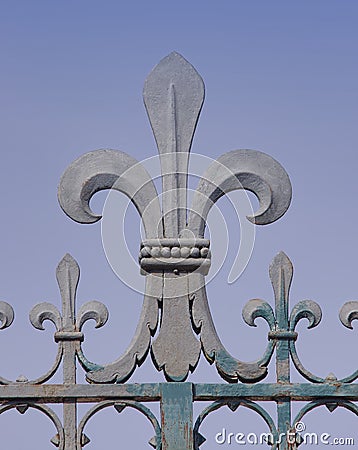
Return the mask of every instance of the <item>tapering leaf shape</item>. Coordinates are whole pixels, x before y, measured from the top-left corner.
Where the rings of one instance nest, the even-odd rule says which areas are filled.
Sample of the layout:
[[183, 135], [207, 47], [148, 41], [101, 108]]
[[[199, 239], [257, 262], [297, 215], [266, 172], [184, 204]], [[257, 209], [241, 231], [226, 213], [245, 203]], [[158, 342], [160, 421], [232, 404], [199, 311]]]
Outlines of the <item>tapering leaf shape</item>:
[[[293, 267], [292, 263], [289, 258], [285, 253], [281, 251], [274, 258], [270, 265], [269, 270], [269, 274], [272, 285], [274, 290], [277, 305], [285, 304], [285, 307], [282, 313], [285, 309], [285, 315], [287, 315], [288, 297], [293, 275]], [[282, 308], [278, 308], [278, 312], [281, 312]]]
[[62, 300], [62, 323], [63, 331], [73, 331], [75, 319], [75, 308], [76, 292], [80, 276], [80, 269], [78, 263], [68, 252], [62, 259], [58, 265], [56, 271], [56, 276]]
[[200, 76], [192, 65], [177, 53], [173, 52], [159, 62], [146, 79], [143, 92], [143, 98], [155, 138], [160, 156], [162, 173], [163, 195], [163, 209], [165, 237], [177, 237], [186, 225], [186, 195], [188, 163], [189, 154], [195, 129], [204, 99], [204, 83]]
[[143, 98], [156, 141], [159, 153], [180, 152], [189, 152], [193, 136], [204, 99], [205, 92], [203, 80], [192, 65], [176, 52], [173, 52], [159, 62], [146, 79], [143, 92]]

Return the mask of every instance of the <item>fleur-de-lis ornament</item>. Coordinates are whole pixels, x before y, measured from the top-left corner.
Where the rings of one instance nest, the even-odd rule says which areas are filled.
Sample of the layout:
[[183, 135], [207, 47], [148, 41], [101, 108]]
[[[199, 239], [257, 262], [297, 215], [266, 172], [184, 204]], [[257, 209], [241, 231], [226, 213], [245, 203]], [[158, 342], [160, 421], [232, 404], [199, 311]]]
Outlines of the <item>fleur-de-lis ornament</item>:
[[205, 288], [205, 277], [210, 267], [210, 242], [204, 236], [207, 216], [211, 208], [220, 197], [235, 189], [245, 189], [254, 193], [259, 201], [259, 209], [254, 216], [248, 218], [251, 222], [262, 225], [274, 222], [287, 211], [291, 198], [291, 185], [287, 174], [279, 163], [266, 154], [251, 150], [236, 150], [224, 154], [209, 166], [199, 182], [189, 209], [187, 205], [187, 189], [188, 163], [192, 140], [204, 99], [204, 83], [194, 68], [179, 53], [171, 53], [156, 66], [145, 81], [143, 97], [160, 156], [162, 176], [162, 200], [161, 204], [153, 180], [141, 164], [123, 152], [111, 150], [99, 150], [85, 154], [72, 163], [65, 172], [59, 185], [59, 202], [65, 213], [79, 223], [94, 223], [102, 218], [91, 211], [89, 201], [96, 192], [105, 189], [115, 189], [127, 195], [135, 205], [142, 219], [146, 238], [141, 244], [139, 261], [142, 274], [147, 277], [142, 312], [135, 334], [127, 350], [119, 359], [105, 366], [98, 366], [88, 362], [81, 352], [81, 362], [87, 371], [88, 380], [95, 383], [124, 382], [145, 359], [149, 351], [158, 370], [163, 370], [168, 381], [183, 381], [195, 369], [202, 350], [209, 363], [215, 363], [218, 371], [223, 378], [232, 382], [239, 380], [253, 382], [262, 379], [267, 372], [265, 359], [250, 363], [239, 361], [229, 354], [218, 337], [209, 308]]

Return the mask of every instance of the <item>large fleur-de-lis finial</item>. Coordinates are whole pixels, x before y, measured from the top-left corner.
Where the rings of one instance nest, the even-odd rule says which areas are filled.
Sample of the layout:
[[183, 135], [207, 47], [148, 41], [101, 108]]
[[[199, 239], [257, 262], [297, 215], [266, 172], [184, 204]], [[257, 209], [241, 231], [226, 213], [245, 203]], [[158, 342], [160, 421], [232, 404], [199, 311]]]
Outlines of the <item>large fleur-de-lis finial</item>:
[[[224, 154], [209, 166], [199, 183], [190, 208], [187, 205], [188, 158], [194, 133], [204, 98], [204, 84], [196, 70], [179, 54], [171, 53], [156, 66], [146, 80], [144, 90], [144, 101], [160, 155], [162, 175], [162, 206], [153, 181], [142, 165], [125, 153], [112, 150], [100, 150], [83, 155], [69, 166], [62, 177], [59, 188], [59, 200], [62, 208], [69, 217], [81, 223], [92, 223], [102, 218], [91, 211], [89, 201], [98, 190], [115, 189], [127, 195], [135, 205], [143, 221], [145, 238], [141, 245], [139, 260], [142, 274], [146, 276], [146, 288], [141, 317], [134, 337], [125, 353], [113, 363], [100, 367], [89, 363], [83, 355], [80, 360], [87, 371], [87, 379], [92, 382], [124, 382], [145, 358], [150, 348], [155, 367], [164, 371], [167, 380], [183, 381], [198, 362], [201, 350], [210, 363], [214, 362], [221, 376], [229, 381], [257, 381], [265, 376], [266, 368], [263, 359], [250, 363], [239, 361], [229, 354], [217, 335], [206, 298], [205, 277], [210, 267], [209, 241], [204, 236], [207, 216], [214, 203], [222, 196], [235, 189], [248, 189], [257, 196], [260, 206], [256, 214], [248, 219], [257, 224], [265, 224], [273, 222], [282, 216], [288, 208], [291, 200], [291, 185], [287, 174], [279, 163], [265, 153], [249, 150], [237, 150]], [[161, 313], [160, 327], [156, 338], [151, 342], [159, 323]]]

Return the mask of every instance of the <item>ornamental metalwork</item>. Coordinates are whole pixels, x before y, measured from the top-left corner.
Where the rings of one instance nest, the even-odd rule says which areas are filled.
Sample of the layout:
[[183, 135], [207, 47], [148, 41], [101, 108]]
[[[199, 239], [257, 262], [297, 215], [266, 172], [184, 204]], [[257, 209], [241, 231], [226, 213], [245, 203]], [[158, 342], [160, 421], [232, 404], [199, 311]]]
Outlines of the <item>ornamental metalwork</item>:
[[[61, 450], [80, 450], [90, 441], [85, 432], [87, 421], [100, 410], [110, 407], [120, 412], [131, 407], [145, 416], [153, 426], [153, 437], [148, 444], [157, 449], [170, 450], [198, 449], [206, 440], [200, 433], [200, 425], [210, 413], [227, 406], [234, 412], [239, 405], [253, 410], [263, 418], [268, 428], [267, 445], [281, 450], [298, 448], [300, 437], [295, 425], [308, 411], [323, 405], [332, 411], [341, 406], [358, 415], [357, 371], [339, 381], [332, 373], [325, 378], [314, 375], [303, 366], [296, 350], [297, 324], [302, 319], [308, 319], [308, 328], [316, 327], [321, 319], [321, 309], [317, 303], [305, 299], [289, 310], [289, 292], [294, 270], [289, 259], [282, 251], [273, 260], [268, 270], [274, 293], [274, 309], [268, 302], [258, 299], [250, 300], [243, 308], [242, 316], [247, 325], [254, 326], [257, 318], [263, 318], [268, 324], [268, 342], [261, 358], [254, 362], [240, 361], [228, 352], [217, 333], [208, 303], [205, 282], [211, 263], [210, 241], [205, 236], [208, 213], [219, 198], [234, 190], [243, 189], [253, 192], [259, 200], [259, 209], [249, 220], [255, 224], [264, 225], [276, 221], [287, 211], [291, 200], [291, 186], [289, 178], [282, 166], [271, 157], [259, 151], [238, 150], [225, 153], [209, 166], [200, 180], [190, 205], [187, 204], [188, 161], [193, 137], [204, 99], [204, 83], [194, 68], [179, 54], [171, 53], [156, 66], [145, 81], [143, 97], [160, 156], [162, 179], [161, 202], [154, 182], [142, 164], [122, 151], [100, 150], [85, 154], [72, 163], [62, 176], [58, 191], [59, 202], [64, 212], [72, 219], [81, 223], [95, 223], [102, 218], [92, 212], [89, 203], [94, 193], [106, 189], [115, 189], [128, 196], [137, 209], [145, 231], [145, 238], [140, 245], [138, 269], [146, 280], [141, 316], [134, 336], [127, 350], [108, 366], [94, 363], [87, 358], [81, 345], [84, 339], [83, 326], [87, 320], [94, 320], [98, 329], [109, 320], [106, 305], [96, 301], [84, 303], [76, 313], [76, 292], [80, 274], [79, 266], [71, 255], [66, 254], [57, 267], [56, 275], [62, 301], [61, 311], [52, 303], [40, 303], [30, 311], [30, 320], [35, 329], [44, 330], [44, 321], [51, 321], [56, 329], [54, 338], [59, 348], [53, 366], [42, 376], [32, 381], [22, 377], [14, 381], [0, 377], [0, 415], [15, 407], [22, 415], [30, 408], [35, 408], [51, 420], [56, 430], [51, 442]], [[203, 384], [186, 381], [197, 365], [201, 352], [227, 383]], [[129, 380], [135, 369], [150, 357], [158, 371], [162, 371], [166, 380], [160, 383], [131, 384]], [[358, 318], [358, 301], [344, 303], [340, 313], [340, 320], [345, 327], [352, 328], [352, 321]], [[8, 303], [0, 302], [0, 328], [5, 329], [13, 323], [14, 311]], [[264, 383], [268, 365], [275, 353], [277, 383]], [[257, 401], [274, 401], [277, 405], [277, 424], [272, 417]], [[290, 361], [307, 382], [292, 383], [290, 377]], [[212, 402], [197, 417], [193, 417], [194, 401]], [[95, 404], [78, 421], [77, 406], [78, 402]], [[291, 417], [291, 405], [294, 400], [307, 402], [296, 417]], [[77, 360], [85, 372], [88, 384], [76, 383]], [[160, 402], [161, 415], [158, 419], [147, 406], [147, 402]], [[63, 384], [48, 383], [62, 365]], [[63, 404], [63, 417], [59, 417], [50, 406], [55, 403]]]

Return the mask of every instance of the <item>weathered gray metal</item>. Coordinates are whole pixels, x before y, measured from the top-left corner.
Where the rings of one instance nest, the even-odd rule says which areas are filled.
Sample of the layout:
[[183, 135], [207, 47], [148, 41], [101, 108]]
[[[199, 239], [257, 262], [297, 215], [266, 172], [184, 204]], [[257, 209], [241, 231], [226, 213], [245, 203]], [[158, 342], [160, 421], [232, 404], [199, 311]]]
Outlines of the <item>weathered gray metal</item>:
[[[136, 206], [142, 218], [147, 238], [141, 245], [140, 263], [147, 280], [142, 316], [134, 338], [127, 352], [114, 363], [100, 369], [88, 370], [87, 379], [96, 382], [124, 382], [142, 361], [150, 347], [154, 363], [159, 370], [163, 370], [168, 380], [183, 381], [196, 366], [202, 349], [209, 362], [215, 362], [219, 373], [227, 380], [234, 381], [238, 379], [252, 381], [262, 378], [266, 372], [266, 367], [258, 362], [249, 364], [237, 360], [226, 351], [215, 330], [206, 298], [204, 277], [210, 268], [209, 240], [203, 239], [207, 216], [210, 209], [220, 197], [235, 189], [248, 189], [256, 194], [260, 202], [260, 209], [250, 220], [260, 224], [271, 223], [283, 215], [289, 206], [291, 198], [291, 187], [289, 179], [283, 168], [269, 156], [257, 151], [239, 150], [224, 154], [207, 169], [199, 183], [189, 211], [187, 207], [187, 183], [188, 161], [193, 135], [204, 98], [204, 86], [201, 78], [190, 64], [175, 52], [161, 61], [146, 80], [143, 94], [145, 104], [159, 151], [162, 171], [162, 211], [154, 184], [140, 163], [123, 153], [105, 150], [86, 154], [73, 163], [63, 175], [59, 188], [59, 201], [64, 211], [73, 219], [82, 223], [90, 223], [99, 218], [90, 211], [88, 202], [95, 192], [112, 187], [126, 194]], [[161, 325], [156, 339], [151, 344], [151, 336], [157, 329], [159, 309], [161, 309]], [[200, 334], [201, 344], [195, 336], [196, 332]]]
[[[309, 319], [309, 329], [317, 326], [321, 319], [321, 308], [313, 301], [301, 301], [289, 312], [288, 300], [293, 271], [291, 262], [283, 252], [274, 258], [269, 271], [275, 298], [275, 312], [267, 301], [252, 299], [243, 307], [243, 320], [252, 327], [258, 317], [264, 318], [269, 327], [267, 348], [260, 359], [252, 363], [240, 361], [228, 353], [217, 334], [206, 297], [205, 278], [210, 268], [210, 242], [204, 236], [208, 212], [219, 198], [235, 189], [248, 189], [257, 196], [260, 206], [256, 214], [248, 219], [260, 225], [272, 223], [285, 213], [291, 201], [291, 185], [287, 174], [278, 162], [261, 152], [249, 150], [237, 150], [224, 154], [209, 166], [199, 183], [189, 208], [187, 204], [187, 183], [189, 154], [194, 133], [204, 98], [204, 83], [194, 68], [180, 55], [172, 53], [156, 66], [145, 82], [144, 101], [160, 155], [162, 175], [162, 205], [153, 181], [143, 166], [127, 154], [112, 150], [100, 150], [83, 155], [68, 167], [61, 180], [58, 193], [60, 205], [68, 216], [79, 223], [94, 223], [102, 218], [92, 212], [89, 206], [90, 198], [99, 190], [116, 189], [129, 197], [139, 212], [145, 231], [145, 239], [141, 244], [139, 262], [141, 273], [147, 278], [141, 316], [134, 336], [127, 350], [114, 362], [104, 366], [88, 361], [80, 345], [84, 338], [82, 327], [87, 320], [95, 319], [97, 328], [103, 326], [109, 317], [105, 305], [95, 301], [84, 304], [76, 315], [76, 292], [80, 272], [77, 262], [68, 254], [59, 263], [56, 274], [62, 300], [62, 314], [53, 304], [43, 303], [35, 306], [30, 313], [30, 320], [34, 327], [43, 330], [44, 320], [52, 321], [56, 328], [54, 338], [58, 345], [58, 353], [50, 370], [38, 379], [30, 381], [23, 377], [15, 381], [0, 378], [0, 414], [15, 407], [22, 415], [29, 408], [35, 408], [47, 415], [57, 430], [51, 442], [62, 450], [81, 450], [90, 440], [85, 434], [85, 426], [91, 417], [103, 408], [114, 407], [119, 413], [125, 408], [133, 408], [146, 416], [153, 426], [154, 436], [149, 442], [155, 449], [181, 450], [198, 448], [205, 440], [198, 429], [208, 414], [224, 406], [234, 411], [240, 404], [258, 413], [267, 422], [272, 448], [282, 449], [295, 448], [300, 442], [293, 425], [313, 408], [324, 405], [332, 412], [338, 405], [358, 414], [358, 408], [353, 402], [358, 400], [357, 371], [341, 380], [332, 375], [322, 378], [307, 371], [301, 363], [295, 348], [297, 323], [303, 318]], [[197, 365], [201, 350], [226, 381], [240, 384], [195, 384], [184, 381]], [[163, 371], [168, 382], [153, 384], [124, 384], [150, 352], [157, 370]], [[340, 317], [342, 324], [351, 329], [353, 319], [358, 319], [358, 302], [348, 302], [342, 308]], [[10, 326], [15, 316], [9, 303], [0, 302], [0, 329]], [[268, 364], [276, 350], [277, 383], [256, 383], [266, 377]], [[276, 401], [278, 414], [277, 426], [266, 410], [255, 401]], [[290, 380], [290, 360], [299, 373], [311, 383], [292, 384]], [[194, 421], [193, 401], [213, 401]], [[76, 379], [76, 358], [80, 363], [90, 384], [77, 384]], [[79, 402], [95, 404], [77, 424], [77, 406]], [[62, 361], [63, 385], [45, 384], [57, 371]], [[291, 401], [309, 401], [292, 421], [291, 414]], [[160, 401], [161, 419], [157, 419], [143, 403]], [[50, 408], [51, 403], [63, 403], [63, 421]], [[278, 437], [288, 433], [298, 438], [293, 443]]]

